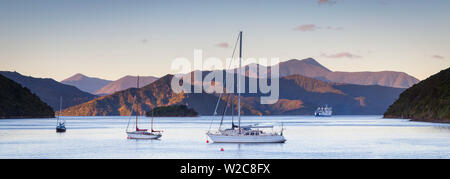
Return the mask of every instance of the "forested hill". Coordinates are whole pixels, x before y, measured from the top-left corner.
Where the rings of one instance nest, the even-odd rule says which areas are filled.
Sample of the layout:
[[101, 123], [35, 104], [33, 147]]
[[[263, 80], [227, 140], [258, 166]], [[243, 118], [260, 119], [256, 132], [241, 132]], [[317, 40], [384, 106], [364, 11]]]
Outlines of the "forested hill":
[[423, 121], [444, 122], [450, 122], [450, 68], [448, 68], [422, 81], [403, 92], [400, 96], [387, 110], [384, 115], [385, 118], [406, 118]]
[[0, 74], [0, 118], [33, 118], [50, 117], [54, 117], [54, 112], [51, 107], [42, 101], [41, 101], [39, 97], [34, 94], [30, 92], [30, 90], [11, 80], [7, 78]]

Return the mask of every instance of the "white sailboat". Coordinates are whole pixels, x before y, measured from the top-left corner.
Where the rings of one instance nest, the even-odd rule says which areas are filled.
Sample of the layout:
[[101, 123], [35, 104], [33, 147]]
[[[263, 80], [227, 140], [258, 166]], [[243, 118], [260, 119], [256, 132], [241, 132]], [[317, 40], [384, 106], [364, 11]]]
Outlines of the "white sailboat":
[[[240, 74], [240, 70], [238, 70], [238, 106], [238, 125], [236, 126], [233, 121], [231, 128], [227, 129], [222, 129], [220, 124], [218, 131], [209, 131], [205, 134], [210, 138], [212, 142], [217, 143], [284, 143], [286, 140], [283, 135], [283, 128], [282, 126], [280, 133], [274, 132], [273, 133], [273, 126], [263, 126], [256, 124], [255, 125], [241, 126], [241, 117], [240, 90], [241, 86], [239, 78]], [[239, 69], [241, 69], [242, 61], [242, 31], [241, 31], [238, 38], [240, 46], [239, 59]], [[221, 94], [217, 103], [214, 114], [216, 114], [217, 108], [221, 98], [222, 94]], [[271, 128], [272, 131], [268, 132], [261, 130], [266, 128]], [[226, 108], [225, 108], [221, 123], [223, 122], [223, 117], [226, 112]]]
[[[136, 110], [135, 130], [133, 131], [129, 131], [129, 127], [131, 118], [130, 119], [128, 122], [126, 132], [129, 140], [130, 139], [160, 139], [158, 138], [162, 137], [162, 131], [153, 130], [153, 114], [152, 116], [151, 127], [150, 131], [147, 129], [141, 129], [138, 127], [138, 123], [139, 107], [137, 100], [137, 91], [134, 99], [130, 115], [131, 117], [133, 109], [135, 102], [137, 107]], [[139, 89], [139, 77], [138, 75], [137, 86], [137, 90]]]
[[57, 119], [56, 132], [66, 132], [65, 121], [65, 119], [61, 120], [60, 117], [62, 113], [61, 110], [62, 112], [62, 95], [60, 98], [60, 108]]

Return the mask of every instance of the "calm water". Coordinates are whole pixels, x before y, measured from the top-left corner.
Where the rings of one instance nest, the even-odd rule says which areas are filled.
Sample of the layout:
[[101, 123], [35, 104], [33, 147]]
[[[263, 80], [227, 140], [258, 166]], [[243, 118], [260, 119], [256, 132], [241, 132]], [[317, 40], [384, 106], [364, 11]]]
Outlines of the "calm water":
[[[206, 144], [206, 134], [211, 122], [211, 117], [204, 116], [196, 118], [155, 118], [155, 128], [164, 130], [163, 137], [159, 140], [126, 140], [125, 130], [129, 117], [66, 117], [68, 132], [60, 134], [55, 132], [55, 119], [16, 119], [0, 120], [0, 158], [450, 158], [450, 124], [442, 124], [418, 122], [412, 122], [400, 119], [383, 119], [379, 116], [336, 116], [329, 118], [316, 118], [312, 116], [242, 117], [245, 122], [283, 122], [286, 129], [284, 134], [288, 142], [280, 144]], [[149, 127], [150, 118], [142, 118], [142, 127]], [[217, 128], [217, 121], [214, 122], [213, 129]], [[230, 123], [225, 124], [228, 128]], [[224, 151], [219, 150], [224, 147]]]

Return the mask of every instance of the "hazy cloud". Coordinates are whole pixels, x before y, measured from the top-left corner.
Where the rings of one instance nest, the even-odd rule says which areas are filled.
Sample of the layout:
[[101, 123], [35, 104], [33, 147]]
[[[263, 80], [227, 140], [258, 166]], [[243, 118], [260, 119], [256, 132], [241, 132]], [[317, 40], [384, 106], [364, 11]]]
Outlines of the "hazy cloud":
[[336, 3], [338, 1], [332, 0], [318, 0], [318, 4], [321, 5], [327, 4], [331, 5]]
[[347, 52], [342, 52], [340, 53], [332, 54], [326, 55], [328, 54], [322, 54], [323, 57], [330, 58], [348, 58], [353, 59], [362, 58], [362, 56], [357, 55]]
[[313, 24], [303, 24], [305, 25], [301, 25], [295, 28], [295, 30], [306, 32], [307, 31], [314, 31], [318, 29], [319, 29], [319, 27]]
[[341, 27], [340, 27], [322, 26], [324, 27], [320, 26], [318, 26], [314, 24], [304, 24], [299, 26], [293, 29], [295, 30], [305, 32], [311, 31], [315, 31], [320, 29], [331, 30], [340, 30], [343, 28]]
[[221, 42], [223, 43], [216, 44], [216, 47], [224, 48], [228, 48], [229, 46], [229, 44], [225, 42]]
[[446, 58], [440, 55], [433, 55], [432, 58], [437, 59], [441, 59], [441, 60]]

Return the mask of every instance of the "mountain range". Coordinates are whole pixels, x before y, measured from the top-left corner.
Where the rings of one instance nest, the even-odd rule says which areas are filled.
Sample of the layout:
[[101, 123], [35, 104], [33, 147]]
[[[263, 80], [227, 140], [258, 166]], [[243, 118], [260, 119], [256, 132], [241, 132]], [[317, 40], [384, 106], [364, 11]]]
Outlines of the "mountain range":
[[[280, 77], [299, 74], [305, 76], [317, 79], [324, 81], [331, 82], [351, 84], [366, 85], [376, 85], [392, 87], [399, 88], [408, 88], [415, 84], [419, 82], [419, 80], [403, 72], [388, 71], [372, 72], [344, 72], [332, 71], [322, 65], [312, 58], [308, 58], [301, 60], [293, 59], [286, 61], [280, 63], [276, 65], [279, 69], [279, 73]], [[256, 73], [249, 72], [247, 65], [246, 68], [246, 75], [252, 77], [257, 77]], [[270, 66], [267, 71], [270, 72], [273, 66]]]
[[0, 118], [23, 118], [50, 117], [54, 117], [54, 113], [51, 107], [42, 101], [41, 101], [39, 97], [34, 94], [27, 88], [11, 80], [0, 74]]
[[[109, 83], [98, 90], [94, 92], [94, 94], [101, 95], [105, 95], [115, 93], [115, 92], [124, 90], [129, 88], [136, 87], [137, 83], [137, 76], [129, 76], [129, 75], [116, 80]], [[158, 79], [157, 77], [149, 76], [140, 76], [139, 78], [139, 82], [141, 86], [144, 86], [149, 84], [157, 80]]]
[[61, 83], [74, 86], [78, 88], [83, 91], [93, 94], [97, 91], [111, 82], [113, 82], [112, 81], [101, 79], [100, 78], [88, 77], [82, 74], [78, 73], [62, 81], [61, 82]]
[[[361, 88], [362, 92], [366, 92], [376, 88], [385, 89], [392, 89], [390, 88], [380, 88], [380, 86], [406, 88], [418, 82], [418, 80], [413, 77], [401, 72], [392, 72], [388, 71], [378, 72], [334, 72], [323, 66], [311, 57], [303, 60], [298, 60], [294, 59], [277, 64], [280, 70], [281, 82], [294, 77], [303, 79], [300, 81], [309, 81], [308, 84], [327, 84], [329, 89], [337, 90], [348, 96], [353, 96], [352, 103], [359, 100], [361, 105], [371, 104], [367, 96], [355, 96], [356, 90], [349, 93], [344, 91], [352, 89], [350, 84], [357, 84], [352, 88]], [[47, 78], [36, 78], [24, 76], [16, 72], [12, 72], [2, 71], [1, 74], [29, 89], [33, 93], [40, 97], [41, 100], [48, 104], [54, 109], [59, 109], [59, 97], [63, 96], [63, 109], [84, 103], [92, 100], [99, 96], [109, 95], [136, 87], [137, 76], [126, 76], [115, 81], [111, 81], [98, 78], [94, 78], [79, 74], [73, 76], [60, 82]], [[266, 111], [260, 111], [262, 106], [252, 106], [258, 111], [253, 113], [268, 114], [285, 114], [289, 113], [302, 114], [301, 110], [306, 110], [310, 111], [313, 106], [321, 105], [327, 103], [332, 105], [332, 102], [326, 102], [322, 97], [312, 98], [308, 96], [300, 96], [292, 97], [284, 96], [277, 104], [279, 109], [277, 110], [272, 106], [266, 106]], [[351, 109], [341, 109], [343, 114], [364, 113], [371, 114], [373, 113], [382, 114], [381, 108], [386, 108], [384, 101], [380, 108], [371, 107], [368, 109], [362, 108], [357, 110]], [[154, 82], [159, 78], [148, 76], [140, 77], [140, 85], [145, 86]], [[395, 97], [398, 88], [379, 95], [384, 95], [388, 97], [388, 101]], [[207, 114], [211, 109], [206, 105], [203, 112], [199, 107], [194, 109], [201, 114]], [[195, 104], [199, 95], [188, 95], [183, 98], [196, 98], [189, 101]], [[122, 113], [108, 112], [104, 112], [94, 113], [100, 115], [121, 114]], [[252, 78], [258, 75], [249, 72], [247, 67], [246, 76]], [[166, 105], [169, 103], [155, 103], [156, 106]], [[297, 106], [298, 111], [293, 110], [292, 106]], [[289, 83], [291, 88], [295, 88], [296, 85]], [[289, 90], [282, 87], [280, 91]], [[205, 98], [209, 99], [211, 95], [208, 94]], [[172, 91], [166, 91], [169, 96]], [[288, 92], [290, 94], [279, 94], [282, 95], [293, 95]], [[269, 67], [268, 72], [270, 72], [272, 67]], [[378, 102], [375, 104], [380, 104], [383, 102]], [[312, 78], [316, 81], [311, 82]], [[327, 94], [332, 92], [328, 90]], [[85, 113], [91, 115], [93, 113]]]
[[51, 106], [54, 110], [59, 109], [60, 101], [61, 96], [63, 100], [62, 105], [62, 109], [72, 106], [86, 102], [91, 100], [98, 96], [96, 96], [86, 92], [84, 92], [73, 86], [63, 84], [52, 79], [48, 78], [36, 78], [29, 76], [24, 76], [16, 72], [0, 71], [0, 74], [16, 82], [29, 89], [32, 93], [36, 94], [39, 98], [47, 104]]
[[[86, 92], [97, 95], [102, 96], [114, 93], [115, 92], [124, 90], [132, 87], [136, 87], [137, 76], [126, 76], [114, 81], [105, 80], [100, 78], [88, 77], [82, 74], [78, 73], [60, 82], [62, 83], [74, 86]], [[140, 85], [143, 86], [147, 85], [157, 80], [157, 77], [149, 76], [140, 76], [139, 78]]]
[[[300, 75], [291, 75], [280, 78], [280, 98], [276, 104], [259, 104], [260, 96], [265, 95], [259, 93], [255, 94], [247, 93], [242, 94], [242, 115], [300, 115], [302, 114], [311, 115], [318, 106], [327, 104], [332, 106], [335, 114], [382, 114], [404, 89], [400, 88], [385, 87], [377, 85], [364, 85], [342, 84], [326, 82]], [[111, 95], [101, 97], [79, 105], [71, 107], [63, 111], [63, 115], [85, 116], [126, 115], [130, 114], [134, 96], [137, 94], [140, 112], [143, 115], [154, 107], [182, 104], [194, 109], [201, 115], [212, 115], [218, 98], [218, 94], [198, 93], [174, 93], [171, 89], [171, 80], [174, 75], [167, 75], [154, 82], [139, 89], [133, 88], [117, 92]], [[225, 102], [228, 101], [234, 104], [234, 112], [237, 108], [237, 96], [231, 93], [230, 97], [226, 96], [222, 97], [219, 109], [223, 109]], [[248, 86], [248, 76], [245, 84]]]
[[[419, 80], [403, 72], [388, 71], [372, 72], [346, 72], [332, 71], [322, 65], [313, 58], [309, 58], [301, 60], [293, 59], [282, 62], [276, 65], [279, 69], [279, 75], [282, 77], [293, 75], [300, 75], [309, 77], [328, 82], [365, 85], [376, 85], [400, 88], [408, 88], [419, 82]], [[88, 77], [79, 73], [60, 82], [62, 83], [74, 86], [86, 92], [93, 94], [102, 96], [112, 94], [115, 92], [124, 90], [129, 88], [136, 87], [137, 76], [126, 76], [114, 81], [111, 81], [98, 78]], [[140, 82], [141, 86], [147, 85], [157, 80], [159, 77], [147, 76], [140, 76]], [[257, 73], [248, 71], [248, 66], [245, 66], [246, 70], [246, 75], [250, 77], [257, 78]], [[272, 66], [267, 68], [270, 73]]]

